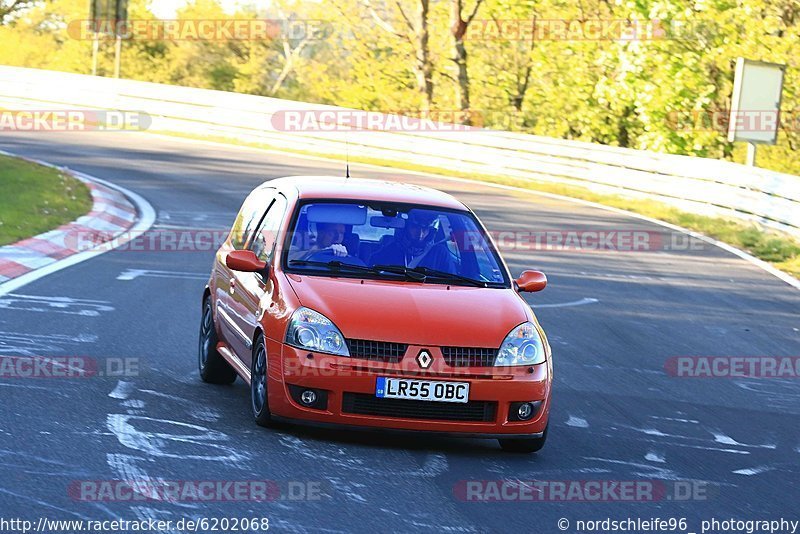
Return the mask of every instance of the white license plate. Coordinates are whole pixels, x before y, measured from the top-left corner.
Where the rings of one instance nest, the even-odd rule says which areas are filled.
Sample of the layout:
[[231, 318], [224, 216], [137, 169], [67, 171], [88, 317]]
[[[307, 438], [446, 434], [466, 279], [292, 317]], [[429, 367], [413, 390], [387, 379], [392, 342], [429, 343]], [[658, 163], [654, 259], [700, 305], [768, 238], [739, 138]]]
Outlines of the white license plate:
[[430, 401], [461, 403], [467, 403], [469, 399], [469, 383], [463, 382], [430, 381], [424, 380], [378, 377], [376, 387], [376, 397], [383, 398], [389, 398]]

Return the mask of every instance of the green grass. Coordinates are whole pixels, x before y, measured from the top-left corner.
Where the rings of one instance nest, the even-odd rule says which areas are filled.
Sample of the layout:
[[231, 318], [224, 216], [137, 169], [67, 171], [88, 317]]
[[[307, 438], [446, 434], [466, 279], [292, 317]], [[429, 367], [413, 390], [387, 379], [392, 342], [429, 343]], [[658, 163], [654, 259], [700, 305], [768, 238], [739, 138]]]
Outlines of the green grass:
[[90, 211], [93, 203], [88, 187], [80, 181], [53, 168], [43, 166], [15, 158], [0, 155], [0, 246], [12, 243], [47, 231], [74, 220]]
[[[596, 193], [585, 188], [552, 182], [519, 179], [507, 176], [483, 174], [464, 174], [453, 170], [375, 158], [351, 156], [349, 161], [407, 170], [475, 180], [567, 196], [610, 206], [674, 224], [718, 240], [745, 251], [758, 258], [795, 277], [800, 279], [800, 243], [788, 234], [767, 229], [735, 219], [705, 216], [686, 212], [657, 201]], [[198, 136], [175, 132], [156, 132], [177, 137], [191, 138], [318, 157], [344, 161], [344, 155], [274, 147], [266, 144], [244, 142], [223, 136]]]

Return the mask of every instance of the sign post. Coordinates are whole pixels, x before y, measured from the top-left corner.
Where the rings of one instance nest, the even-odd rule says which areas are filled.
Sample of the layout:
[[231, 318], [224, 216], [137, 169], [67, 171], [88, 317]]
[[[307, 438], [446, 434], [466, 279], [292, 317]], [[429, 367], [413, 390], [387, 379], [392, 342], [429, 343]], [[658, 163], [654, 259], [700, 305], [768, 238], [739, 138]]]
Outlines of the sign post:
[[728, 142], [748, 142], [746, 164], [750, 166], [755, 166], [757, 144], [776, 145], [780, 119], [780, 110], [783, 81], [786, 65], [750, 60], [739, 57], [737, 61], [728, 130]]
[[125, 25], [127, 18], [128, 0], [90, 0], [90, 19], [94, 35], [92, 59], [92, 74], [96, 76], [99, 45], [99, 34], [114, 35], [115, 43], [114, 77], [119, 79], [121, 67], [121, 47], [122, 43], [121, 30]]
[[92, 61], [92, 75], [95, 76], [97, 75], [97, 67], [99, 47], [99, 38], [98, 33], [95, 25], [95, 30], [93, 33]]

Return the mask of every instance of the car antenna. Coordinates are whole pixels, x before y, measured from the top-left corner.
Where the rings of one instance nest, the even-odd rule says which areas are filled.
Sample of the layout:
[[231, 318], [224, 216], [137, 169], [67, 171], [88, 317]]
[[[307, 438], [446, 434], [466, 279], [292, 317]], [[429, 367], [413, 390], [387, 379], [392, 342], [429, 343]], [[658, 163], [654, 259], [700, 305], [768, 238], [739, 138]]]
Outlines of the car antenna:
[[346, 179], [350, 178], [349, 159], [349, 140], [346, 134]]

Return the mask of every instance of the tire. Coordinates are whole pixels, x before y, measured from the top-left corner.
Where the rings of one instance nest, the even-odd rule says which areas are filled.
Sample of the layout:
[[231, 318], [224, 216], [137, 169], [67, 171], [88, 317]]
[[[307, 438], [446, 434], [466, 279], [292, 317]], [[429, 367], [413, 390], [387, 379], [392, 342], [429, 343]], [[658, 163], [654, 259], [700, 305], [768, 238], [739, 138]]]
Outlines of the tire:
[[237, 375], [235, 371], [219, 353], [216, 348], [218, 338], [213, 318], [211, 297], [207, 296], [204, 302], [200, 328], [198, 351], [198, 361], [200, 377], [205, 382], [215, 384], [231, 385], [236, 379]]
[[518, 453], [532, 453], [540, 451], [543, 447], [546, 441], [548, 432], [549, 423], [545, 428], [545, 429], [541, 438], [498, 439], [501, 449], [507, 452]]
[[259, 335], [254, 346], [251, 368], [251, 407], [254, 419], [259, 426], [268, 427], [274, 426], [269, 408], [267, 384], [267, 355], [265, 343], [263, 335]]

